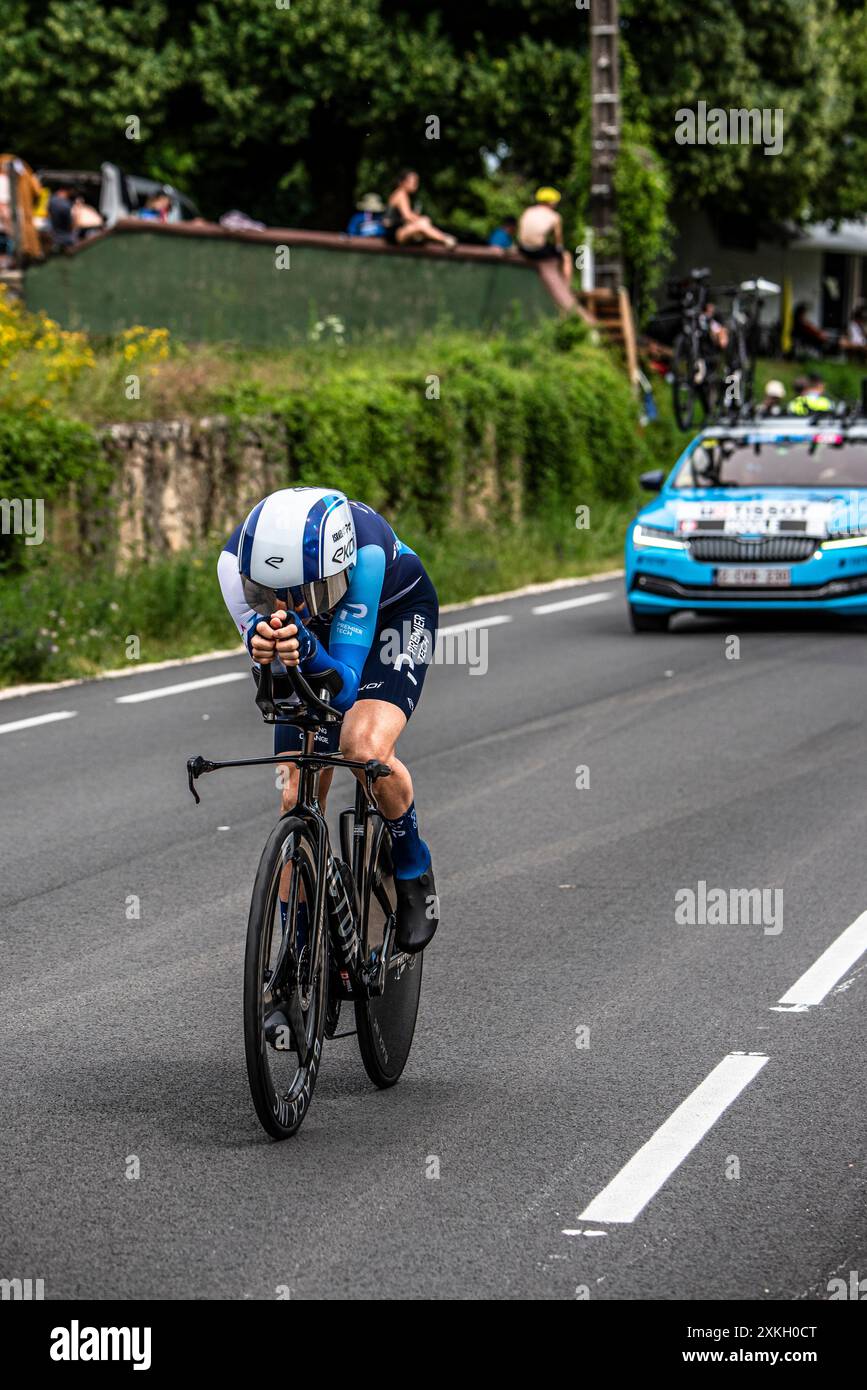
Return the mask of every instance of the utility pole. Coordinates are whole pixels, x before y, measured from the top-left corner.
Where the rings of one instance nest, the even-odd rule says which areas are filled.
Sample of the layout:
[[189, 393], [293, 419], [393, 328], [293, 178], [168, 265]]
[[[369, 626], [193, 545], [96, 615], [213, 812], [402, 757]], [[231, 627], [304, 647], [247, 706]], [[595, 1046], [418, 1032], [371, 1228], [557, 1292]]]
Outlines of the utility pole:
[[611, 242], [616, 230], [616, 208], [613, 182], [619, 142], [620, 121], [618, 42], [618, 0], [591, 0], [590, 27], [591, 91], [591, 188], [590, 209], [594, 243], [595, 289], [611, 289], [617, 295], [622, 283], [622, 265], [618, 254], [612, 254]]

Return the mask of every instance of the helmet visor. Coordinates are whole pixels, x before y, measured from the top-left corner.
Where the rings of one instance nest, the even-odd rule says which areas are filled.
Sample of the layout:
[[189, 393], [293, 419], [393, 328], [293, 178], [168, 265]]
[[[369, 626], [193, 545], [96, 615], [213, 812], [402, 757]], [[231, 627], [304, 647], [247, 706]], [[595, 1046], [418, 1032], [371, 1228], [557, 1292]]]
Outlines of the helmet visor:
[[330, 613], [347, 592], [349, 581], [349, 573], [345, 570], [338, 574], [302, 585], [301, 594], [312, 617]]
[[287, 609], [292, 606], [290, 602], [287, 590], [277, 590], [258, 584], [247, 576], [242, 576], [242, 583], [245, 600], [254, 611], [264, 617], [269, 617], [279, 609]]

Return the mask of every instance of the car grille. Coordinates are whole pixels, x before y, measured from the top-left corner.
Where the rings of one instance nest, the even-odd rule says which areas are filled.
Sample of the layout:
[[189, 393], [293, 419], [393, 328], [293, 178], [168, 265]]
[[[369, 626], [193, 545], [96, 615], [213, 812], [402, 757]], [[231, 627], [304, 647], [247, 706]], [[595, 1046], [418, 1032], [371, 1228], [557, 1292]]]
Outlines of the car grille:
[[816, 538], [799, 536], [772, 536], [753, 541], [747, 541], [734, 537], [703, 536], [692, 538], [689, 542], [689, 550], [693, 559], [706, 562], [755, 561], [801, 561], [811, 557], [820, 542]]

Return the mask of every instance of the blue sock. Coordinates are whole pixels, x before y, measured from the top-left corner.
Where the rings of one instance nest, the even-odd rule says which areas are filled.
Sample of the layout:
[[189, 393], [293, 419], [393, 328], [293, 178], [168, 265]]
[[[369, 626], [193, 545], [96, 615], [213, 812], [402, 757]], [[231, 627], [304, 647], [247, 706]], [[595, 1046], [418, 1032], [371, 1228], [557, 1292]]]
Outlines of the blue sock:
[[419, 835], [414, 801], [403, 815], [394, 820], [384, 818], [391, 840], [392, 855], [395, 877], [401, 879], [417, 878], [430, 866], [431, 858], [428, 847]]

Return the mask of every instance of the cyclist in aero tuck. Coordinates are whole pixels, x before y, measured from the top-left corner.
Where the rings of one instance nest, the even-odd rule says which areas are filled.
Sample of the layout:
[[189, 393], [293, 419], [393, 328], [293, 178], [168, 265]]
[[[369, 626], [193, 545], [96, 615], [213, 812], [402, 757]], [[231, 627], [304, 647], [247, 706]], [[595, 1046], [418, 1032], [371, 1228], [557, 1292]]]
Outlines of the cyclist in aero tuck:
[[[397, 897], [397, 947], [417, 953], [430, 943], [438, 924], [438, 905], [429, 848], [419, 834], [411, 775], [395, 754], [397, 742], [418, 703], [437, 635], [438, 595], [418, 556], [401, 542], [381, 515], [332, 488], [297, 487], [279, 490], [260, 501], [228, 540], [218, 562], [218, 576], [224, 600], [254, 662], [297, 666], [309, 680], [331, 668], [343, 682], [332, 704], [344, 714], [342, 725], [319, 729], [316, 743], [333, 752], [339, 727], [340, 750], [346, 758], [387, 762], [393, 774], [377, 783], [376, 800], [390, 835]], [[275, 753], [300, 751], [303, 733], [292, 725], [275, 726]], [[293, 764], [283, 766], [282, 813], [291, 809], [297, 798], [298, 770]], [[323, 810], [333, 772], [324, 770], [320, 785]]]

